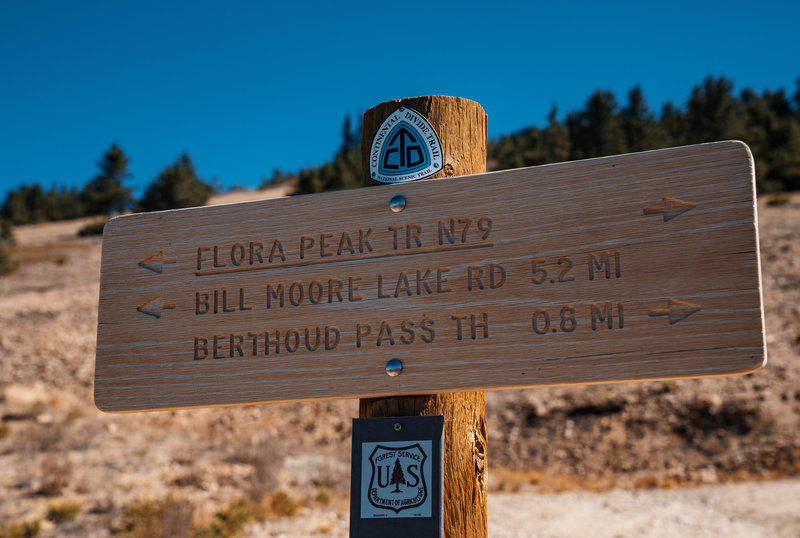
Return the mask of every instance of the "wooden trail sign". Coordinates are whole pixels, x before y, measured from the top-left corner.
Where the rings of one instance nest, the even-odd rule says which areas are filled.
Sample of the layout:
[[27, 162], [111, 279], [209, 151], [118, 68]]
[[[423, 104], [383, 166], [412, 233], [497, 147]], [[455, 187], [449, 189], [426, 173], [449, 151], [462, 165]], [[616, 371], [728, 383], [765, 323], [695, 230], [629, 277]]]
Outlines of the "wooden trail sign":
[[[329, 398], [358, 397], [736, 374], [760, 368], [765, 357], [752, 155], [740, 142], [721, 142], [479, 175], [273, 200], [124, 216], [110, 220], [104, 232], [95, 387], [95, 403], [105, 411], [126, 411]], [[384, 367], [394, 357], [403, 363], [402, 375], [389, 378]]]

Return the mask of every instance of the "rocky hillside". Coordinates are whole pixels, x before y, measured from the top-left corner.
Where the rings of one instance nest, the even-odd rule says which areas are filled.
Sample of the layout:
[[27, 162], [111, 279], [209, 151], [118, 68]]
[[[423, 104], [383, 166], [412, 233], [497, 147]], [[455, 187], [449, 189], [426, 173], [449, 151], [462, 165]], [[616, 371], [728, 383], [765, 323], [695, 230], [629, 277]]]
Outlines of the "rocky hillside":
[[[346, 535], [348, 514], [350, 423], [358, 411], [356, 400], [118, 415], [101, 414], [91, 404], [101, 239], [76, 237], [75, 233], [84, 223], [19, 227], [13, 254], [21, 268], [0, 283], [0, 535], [73, 536], [153, 536], [229, 536], [238, 529], [246, 535], [285, 533], [289, 535]], [[769, 364], [764, 370], [744, 377], [493, 392], [488, 395], [489, 452], [492, 490], [512, 491], [522, 487], [547, 491], [688, 485], [800, 475], [800, 199], [796, 195], [774, 206], [761, 199], [759, 209]]]

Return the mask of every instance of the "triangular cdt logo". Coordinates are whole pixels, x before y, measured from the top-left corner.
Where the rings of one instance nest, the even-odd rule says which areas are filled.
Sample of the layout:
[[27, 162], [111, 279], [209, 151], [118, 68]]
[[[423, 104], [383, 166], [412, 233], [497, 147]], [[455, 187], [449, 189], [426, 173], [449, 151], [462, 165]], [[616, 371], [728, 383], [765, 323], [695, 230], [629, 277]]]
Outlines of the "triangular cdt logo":
[[377, 444], [369, 457], [372, 470], [367, 496], [370, 504], [376, 508], [392, 510], [398, 514], [402, 511], [422, 506], [428, 498], [428, 489], [425, 468], [425, 463], [428, 457], [419, 442], [408, 446], [392, 447]]
[[417, 172], [431, 165], [430, 153], [424, 149], [424, 141], [414, 127], [402, 119], [394, 127], [387, 136], [387, 141], [381, 148], [378, 171], [382, 175], [395, 176]]
[[434, 175], [442, 169], [443, 161], [443, 154], [439, 137], [433, 128], [423, 116], [414, 110], [406, 107], [400, 107], [388, 116], [378, 129], [372, 142], [369, 160], [371, 180], [382, 183], [400, 183], [422, 179]]

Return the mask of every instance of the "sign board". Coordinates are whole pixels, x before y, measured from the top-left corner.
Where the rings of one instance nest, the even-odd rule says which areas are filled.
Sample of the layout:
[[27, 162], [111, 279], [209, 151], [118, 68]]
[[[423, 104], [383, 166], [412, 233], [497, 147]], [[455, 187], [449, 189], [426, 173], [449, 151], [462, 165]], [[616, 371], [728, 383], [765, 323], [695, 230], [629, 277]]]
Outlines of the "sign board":
[[103, 242], [95, 387], [96, 405], [109, 412], [331, 398], [358, 397], [723, 375], [750, 372], [765, 363], [765, 352], [752, 155], [742, 142], [721, 142], [463, 177], [228, 205], [122, 216], [107, 222]]
[[443, 495], [443, 448], [444, 416], [424, 416], [420, 417], [369, 418], [353, 420], [350, 537], [374, 536], [406, 538], [412, 536], [438, 537], [443, 535], [442, 499]]

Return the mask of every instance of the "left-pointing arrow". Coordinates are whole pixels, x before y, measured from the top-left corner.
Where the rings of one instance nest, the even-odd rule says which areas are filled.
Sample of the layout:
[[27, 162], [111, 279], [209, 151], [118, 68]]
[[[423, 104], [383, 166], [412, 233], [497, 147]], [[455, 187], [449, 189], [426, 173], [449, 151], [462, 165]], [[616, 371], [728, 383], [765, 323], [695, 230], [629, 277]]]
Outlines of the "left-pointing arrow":
[[159, 252], [144, 259], [137, 263], [138, 265], [144, 268], [159, 274], [163, 273], [163, 266], [166, 264], [172, 264], [177, 262], [176, 258], [171, 258], [164, 256], [163, 251], [159, 251]]
[[161, 319], [163, 310], [171, 310], [176, 308], [176, 304], [173, 302], [164, 302], [161, 297], [158, 296], [137, 307], [137, 311], [150, 316]]

